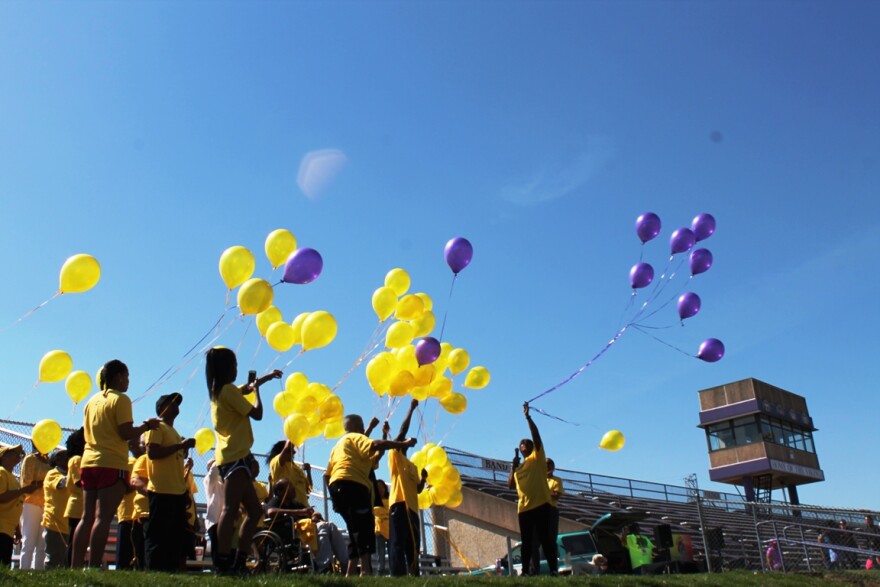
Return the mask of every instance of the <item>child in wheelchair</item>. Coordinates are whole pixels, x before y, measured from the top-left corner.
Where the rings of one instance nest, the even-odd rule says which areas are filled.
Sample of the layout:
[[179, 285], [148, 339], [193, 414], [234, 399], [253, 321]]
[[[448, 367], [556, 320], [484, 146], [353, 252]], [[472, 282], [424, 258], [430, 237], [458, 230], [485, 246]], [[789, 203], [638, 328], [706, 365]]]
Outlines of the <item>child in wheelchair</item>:
[[255, 535], [253, 553], [255, 560], [255, 570], [260, 571], [311, 570], [310, 553], [317, 551], [317, 534], [311, 517], [313, 509], [294, 500], [295, 492], [288, 479], [280, 479], [273, 487], [272, 495], [265, 504], [267, 517], [262, 530]]

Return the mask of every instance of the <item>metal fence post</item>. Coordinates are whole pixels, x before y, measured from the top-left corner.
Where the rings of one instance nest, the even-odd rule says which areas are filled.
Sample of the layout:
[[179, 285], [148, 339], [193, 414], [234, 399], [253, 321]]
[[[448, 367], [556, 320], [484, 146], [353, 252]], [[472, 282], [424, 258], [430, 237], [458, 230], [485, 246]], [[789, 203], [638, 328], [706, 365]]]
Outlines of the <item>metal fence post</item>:
[[323, 499], [324, 505], [324, 519], [330, 522], [329, 511], [329, 500], [330, 502], [329, 494], [329, 490], [328, 481], [327, 477], [322, 475], [323, 492], [324, 500]]

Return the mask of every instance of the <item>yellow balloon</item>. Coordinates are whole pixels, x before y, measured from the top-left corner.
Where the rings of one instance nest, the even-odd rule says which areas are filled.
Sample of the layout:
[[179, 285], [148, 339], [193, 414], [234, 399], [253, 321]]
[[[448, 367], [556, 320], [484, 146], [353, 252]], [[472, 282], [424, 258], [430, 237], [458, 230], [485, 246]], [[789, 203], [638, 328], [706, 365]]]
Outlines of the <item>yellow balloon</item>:
[[433, 312], [427, 309], [421, 316], [416, 319], [411, 321], [410, 323], [414, 328], [414, 338], [426, 336], [432, 332], [436, 324], [436, 318]]
[[294, 412], [296, 403], [296, 396], [288, 391], [283, 391], [276, 394], [273, 399], [273, 407], [276, 412], [281, 418], [285, 418]]
[[433, 505], [431, 499], [431, 495], [429, 489], [421, 492], [418, 496], [418, 504], [420, 510], [429, 509]]
[[309, 422], [307, 417], [300, 413], [296, 413], [287, 417], [284, 421], [283, 427], [285, 436], [293, 445], [302, 445], [305, 441], [307, 437], [309, 429]]
[[446, 342], [441, 342], [441, 353], [437, 360], [441, 359], [447, 361], [450, 354], [454, 349], [454, 348], [450, 343]]
[[333, 315], [325, 311], [313, 312], [302, 324], [302, 345], [304, 350], [311, 350], [323, 347], [333, 341], [336, 336], [338, 328], [337, 323]]
[[450, 371], [455, 375], [459, 374], [467, 368], [470, 362], [470, 358], [467, 352], [463, 348], [458, 348], [450, 351], [448, 358], [448, 366]]
[[213, 430], [206, 428], [201, 428], [195, 433], [194, 438], [196, 442], [195, 445], [196, 452], [200, 455], [204, 454], [214, 447], [215, 437]]
[[[442, 467], [428, 462], [423, 468], [426, 470], [428, 475], [427, 478], [428, 483], [432, 485], [436, 485], [440, 483], [442, 478]], [[430, 452], [427, 453], [430, 455]]]
[[281, 311], [276, 306], [270, 306], [270, 307], [256, 315], [256, 323], [261, 335], [266, 336], [268, 328], [275, 323], [283, 320]]
[[302, 372], [295, 372], [288, 376], [285, 382], [285, 390], [294, 394], [299, 394], [305, 391], [309, 383], [307, 378]]
[[406, 395], [414, 387], [415, 381], [413, 374], [405, 370], [401, 370], [391, 379], [390, 386], [390, 395], [394, 397], [398, 397]]
[[424, 312], [424, 304], [422, 300], [415, 295], [404, 295], [399, 301], [395, 313], [395, 317], [400, 320], [414, 320], [420, 317]]
[[384, 286], [375, 290], [372, 296], [372, 306], [381, 323], [394, 313], [398, 303], [397, 294], [389, 287]]
[[444, 467], [443, 476], [444, 482], [457, 487], [461, 487], [461, 481], [460, 474], [454, 465], [447, 461], [447, 465]]
[[311, 312], [303, 312], [296, 316], [292, 322], [291, 325], [294, 331], [294, 344], [302, 344], [302, 326], [305, 321], [311, 314]]
[[463, 413], [467, 407], [467, 400], [463, 394], [453, 392], [443, 397], [439, 400], [444, 409], [450, 413], [456, 415]]
[[445, 502], [445, 507], [450, 508], [456, 508], [462, 504], [463, 498], [463, 494], [460, 487], [453, 492], [446, 503]]
[[53, 420], [49, 419], [45, 419], [36, 423], [32, 430], [32, 442], [37, 451], [44, 455], [47, 455], [58, 446], [62, 438], [62, 430], [59, 424]]
[[294, 344], [294, 332], [292, 327], [285, 322], [279, 321], [269, 326], [266, 335], [266, 339], [269, 345], [275, 350], [281, 352], [285, 352], [291, 348]]
[[338, 438], [344, 435], [345, 433], [342, 422], [341, 420], [326, 423], [324, 430], [324, 436], [329, 439]]
[[325, 423], [321, 421], [320, 416], [321, 415], [316, 412], [308, 416], [309, 423], [309, 427], [307, 437], [310, 438], [320, 436], [323, 432], [325, 427]]
[[387, 352], [382, 352], [369, 361], [366, 368], [366, 375], [371, 388], [380, 395], [388, 392], [388, 386], [390, 382], [391, 373], [395, 363], [393, 355]]
[[61, 350], [54, 350], [45, 354], [41, 360], [39, 366], [39, 380], [42, 382], [57, 382], [66, 378], [70, 373], [73, 367], [73, 361], [69, 354]]
[[258, 314], [268, 309], [272, 304], [274, 293], [273, 289], [267, 281], [259, 278], [254, 278], [246, 281], [238, 291], [237, 302], [240, 310], [243, 315], [253, 315]]
[[443, 448], [439, 446], [435, 446], [430, 449], [427, 454], [427, 463], [443, 469], [449, 462], [448, 456]]
[[308, 385], [307, 393], [316, 399], [316, 401], [320, 403], [332, 394], [332, 390], [327, 385], [317, 382], [313, 382]]
[[411, 461], [416, 467], [420, 475], [422, 470], [427, 463], [427, 455], [423, 448], [412, 454]]
[[393, 351], [392, 351], [395, 357], [395, 365], [398, 370], [407, 370], [414, 373], [419, 367], [415, 352], [415, 345], [407, 345]]
[[284, 264], [290, 255], [297, 247], [297, 242], [295, 237], [289, 230], [283, 229], [276, 229], [267, 236], [265, 243], [265, 252], [274, 269]]
[[413, 387], [409, 394], [415, 399], [419, 401], [423, 401], [429, 397], [429, 393], [430, 389], [429, 386], [417, 386]]
[[487, 386], [490, 381], [490, 375], [487, 369], [481, 366], [475, 366], [468, 373], [463, 387], [474, 389], [481, 389]]
[[219, 270], [222, 278], [227, 286], [230, 290], [244, 283], [251, 278], [255, 269], [255, 260], [253, 254], [246, 248], [242, 246], [235, 246], [227, 248], [222, 254], [219, 263]]
[[442, 398], [448, 395], [452, 392], [453, 384], [449, 378], [444, 376], [437, 376], [429, 387], [429, 397]]
[[620, 450], [625, 445], [625, 436], [618, 430], [610, 430], [603, 436], [599, 444], [600, 448], [613, 452]]
[[386, 335], [386, 347], [391, 348], [400, 348], [410, 344], [412, 342], [414, 335], [414, 330], [412, 326], [405, 322], [395, 322], [389, 329]]
[[340, 398], [335, 395], [330, 395], [321, 402], [319, 406], [321, 421], [325, 423], [329, 421], [337, 420], [342, 417], [344, 410], [343, 404]]
[[409, 274], [403, 268], [395, 268], [388, 272], [385, 277], [385, 286], [391, 288], [398, 297], [404, 295], [410, 286], [411, 282]]
[[101, 274], [100, 264], [93, 256], [86, 254], [77, 254], [68, 258], [62, 266], [59, 276], [59, 291], [62, 293], [79, 293], [84, 292], [94, 287], [99, 281]]
[[431, 297], [427, 294], [423, 292], [419, 292], [419, 293], [414, 294], [422, 300], [424, 307], [424, 311], [431, 311], [433, 307], [433, 302]]
[[296, 399], [295, 408], [295, 412], [308, 416], [314, 413], [318, 407], [319, 403], [315, 397], [307, 394], [299, 397]]
[[430, 490], [432, 494], [432, 500], [435, 505], [443, 506], [448, 502], [453, 492], [453, 489], [445, 485], [438, 485], [436, 486], [432, 486]]
[[419, 366], [414, 374], [415, 378], [415, 385], [420, 387], [423, 386], [427, 386], [433, 381], [435, 372], [433, 364]]
[[92, 383], [91, 377], [84, 371], [79, 370], [71, 373], [67, 377], [65, 383], [65, 389], [70, 398], [76, 403], [82, 401], [89, 393], [91, 389]]

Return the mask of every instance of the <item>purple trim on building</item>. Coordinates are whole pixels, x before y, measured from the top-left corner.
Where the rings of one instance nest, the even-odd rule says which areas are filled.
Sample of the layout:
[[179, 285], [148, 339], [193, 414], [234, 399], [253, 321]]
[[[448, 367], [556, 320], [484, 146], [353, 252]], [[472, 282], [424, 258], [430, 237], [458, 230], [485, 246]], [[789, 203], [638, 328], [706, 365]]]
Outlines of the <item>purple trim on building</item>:
[[751, 476], [756, 473], [762, 473], [771, 469], [769, 458], [765, 457], [753, 460], [711, 469], [709, 472], [711, 480], [718, 482], [727, 479], [731, 479], [746, 476]]
[[699, 412], [700, 422], [700, 427], [717, 422], [731, 419], [742, 416], [761, 412], [759, 401], [755, 399], [743, 401]]

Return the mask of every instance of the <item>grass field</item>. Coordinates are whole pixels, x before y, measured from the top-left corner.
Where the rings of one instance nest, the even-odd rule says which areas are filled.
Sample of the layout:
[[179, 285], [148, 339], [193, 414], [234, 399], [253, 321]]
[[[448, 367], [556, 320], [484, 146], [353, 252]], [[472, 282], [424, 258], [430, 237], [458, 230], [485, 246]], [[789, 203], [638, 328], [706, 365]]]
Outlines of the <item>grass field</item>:
[[352, 585], [407, 587], [458, 587], [465, 586], [537, 585], [543, 587], [571, 585], [641, 585], [674, 586], [696, 585], [741, 587], [750, 586], [781, 586], [822, 585], [843, 586], [847, 585], [880, 586], [880, 572], [854, 571], [824, 574], [766, 574], [738, 571], [720, 574], [672, 575], [641, 577], [616, 575], [596, 578], [589, 577], [529, 578], [447, 576], [412, 578], [399, 578], [375, 577], [349, 580], [338, 576], [284, 575], [265, 575], [247, 578], [235, 578], [219, 577], [208, 574], [172, 575], [152, 573], [51, 571], [35, 572], [0, 571], [0, 585], [13, 587], [115, 587], [141, 585], [152, 587], [185, 587], [198, 585], [260, 587], [289, 587], [293, 585], [327, 586]]

